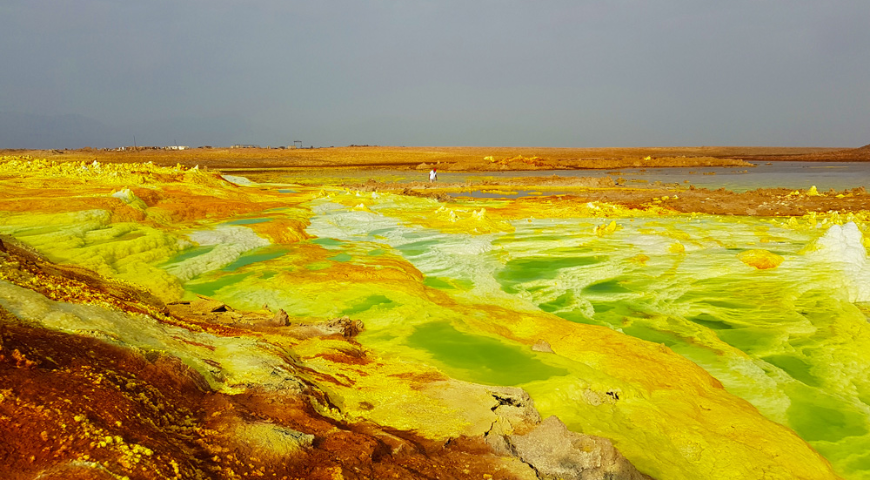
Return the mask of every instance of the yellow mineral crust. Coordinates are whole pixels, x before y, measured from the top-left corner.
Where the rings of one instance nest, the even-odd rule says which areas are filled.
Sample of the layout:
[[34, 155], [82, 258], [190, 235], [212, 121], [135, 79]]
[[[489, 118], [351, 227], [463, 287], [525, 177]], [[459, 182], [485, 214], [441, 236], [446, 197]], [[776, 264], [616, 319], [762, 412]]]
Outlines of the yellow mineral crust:
[[250, 225], [251, 229], [261, 236], [268, 238], [275, 244], [289, 244], [312, 238], [304, 231], [308, 224], [307, 220], [284, 219], [277, 219], [267, 222]]
[[[438, 304], [418, 308], [411, 297], [404, 297], [401, 303], [431, 319], [443, 318], [445, 307], [462, 317], [474, 330], [508, 338], [529, 346], [539, 339], [546, 339], [557, 354], [547, 360], [551, 365], [571, 367], [572, 375], [522, 385], [532, 394], [542, 415], [559, 415], [573, 430], [614, 439], [616, 446], [643, 470], [657, 478], [689, 479], [702, 478], [762, 478], [766, 471], [773, 479], [837, 479], [827, 461], [790, 430], [763, 417], [751, 404], [731, 394], [704, 370], [664, 346], [636, 339], [606, 328], [570, 323], [546, 315], [520, 314], [512, 310], [487, 305], [464, 306], [434, 292], [428, 297]], [[487, 423], [488, 413], [463, 410], [460, 398], [481, 395], [449, 381], [427, 366], [375, 356], [370, 365], [331, 363], [315, 357], [322, 343], [297, 347], [297, 351], [312, 365], [339, 380], [331, 389], [348, 413], [398, 428], [417, 429], [432, 439], [479, 431]], [[351, 297], [357, 293], [352, 282], [338, 284]], [[444, 394], [432, 400], [433, 391]], [[395, 292], [395, 285], [381, 291]], [[617, 393], [616, 401], [606, 392]], [[680, 465], [669, 469], [663, 465]]]
[[[543, 415], [558, 414], [572, 429], [613, 439], [632, 461], [657, 478], [762, 478], [764, 471], [772, 473], [769, 478], [836, 478], [826, 460], [790, 430], [763, 417], [751, 404], [729, 393], [704, 370], [664, 346], [629, 337], [606, 328], [570, 323], [553, 317], [480, 304], [466, 306], [435, 290], [425, 292], [430, 304], [415, 299], [418, 289], [407, 283], [389, 285], [373, 277], [366, 286], [360, 285], [363, 276], [342, 274], [331, 277], [336, 290], [343, 291], [349, 305], [373, 292], [389, 292], [396, 305], [389, 318], [463, 318], [473, 331], [486, 332], [531, 346], [538, 339], [546, 339], [557, 353], [547, 363], [571, 368], [572, 375], [522, 385], [531, 393]], [[378, 359], [377, 368], [358, 367], [333, 368], [348, 380], [335, 387], [348, 410], [397, 428], [408, 428], [414, 422], [430, 436], [444, 437], [478, 424], [451, 410], [450, 403], [436, 405], [424, 417], [418, 407], [425, 387], [409, 385], [397, 374], [426, 376], [431, 371], [417, 364], [391, 365], [389, 361]], [[293, 279], [289, 275], [283, 279], [296, 285], [304, 293], [306, 279]], [[396, 323], [393, 327], [398, 336], [406, 327]], [[616, 392], [620, 398], [613, 402], [606, 392]], [[432, 384], [433, 388], [448, 388], [448, 384]], [[373, 338], [365, 340], [374, 347], [378, 344]], [[673, 470], [661, 465], [681, 465]], [[397, 296], [399, 289], [411, 296]], [[455, 414], [455, 421], [444, 421]]]
[[[749, 403], [727, 392], [720, 383], [697, 365], [674, 353], [667, 347], [630, 337], [603, 327], [570, 323], [539, 315], [519, 315], [493, 307], [489, 311], [490, 321], [475, 321], [474, 326], [486, 332], [500, 325], [499, 333], [511, 332], [515, 339], [529, 345], [542, 338], [549, 342], [553, 350], [583, 372], [577, 377], [525, 385], [543, 416], [558, 415], [568, 426], [584, 433], [613, 438], [616, 446], [641, 469], [655, 478], [682, 479], [828, 479], [837, 478], [827, 461], [791, 430], [765, 418]], [[612, 403], [597, 401], [587, 391], [600, 392], [599, 399], [606, 392], [618, 392], [619, 399]], [[675, 470], [661, 468], [668, 464], [685, 466]]]
[[685, 247], [682, 243], [678, 242], [674, 242], [676, 243], [673, 243], [669, 246], [668, 251], [672, 253], [684, 253], [685, 251]]
[[595, 227], [594, 231], [596, 235], [601, 236], [611, 234], [616, 231], [618, 226], [615, 220], [607, 224], [603, 224]]
[[444, 204], [428, 198], [418, 198], [387, 194], [381, 199], [376, 199], [352, 192], [344, 192], [328, 199], [332, 202], [339, 203], [351, 210], [363, 210], [358, 207], [362, 204], [366, 211], [397, 218], [410, 225], [417, 225], [447, 233], [466, 233], [475, 235], [502, 232], [514, 232], [511, 222], [539, 216], [550, 218], [589, 217], [595, 218], [620, 217], [635, 217], [643, 215], [671, 216], [677, 212], [656, 206], [648, 206], [642, 209], [628, 208], [618, 205], [599, 202], [577, 202], [575, 197], [567, 195], [504, 201], [493, 201], [484, 208], [478, 203], [459, 201]]
[[[308, 340], [294, 349], [308, 365], [332, 379], [323, 382], [332, 400], [347, 417], [364, 420], [402, 430], [413, 430], [427, 438], [443, 441], [461, 436], [481, 436], [491, 428], [496, 418], [491, 409], [497, 404], [483, 386], [452, 379], [430, 367], [393, 358], [381, 357], [372, 352], [359, 351], [363, 355], [356, 365], [354, 357], [342, 360], [340, 356], [322, 354], [331, 347], [329, 339]], [[342, 342], [335, 341], [336, 346], [340, 347]]]
[[[155, 266], [192, 246], [184, 237], [185, 229], [209, 229], [216, 223], [247, 217], [258, 217], [275, 208], [275, 214], [245, 226], [264, 239], [264, 243], [289, 244], [311, 238], [305, 231], [311, 211], [298, 205], [315, 196], [313, 192], [292, 195], [251, 187], [239, 187], [221, 180], [219, 175], [192, 169], [159, 167], [139, 164], [77, 165], [31, 160], [9, 160], [0, 164], [0, 173], [14, 173], [13, 181], [19, 184], [14, 190], [2, 189], [3, 207], [0, 213], [0, 230], [22, 239], [54, 261], [80, 265], [106, 276], [127, 280], [151, 291], [166, 301], [178, 299], [184, 293], [179, 280], [162, 268]], [[124, 176], [126, 172], [157, 174], [145, 185]]]
[[627, 218], [645, 215], [671, 215], [675, 212], [660, 207], [654, 206], [642, 209], [630, 208], [619, 205], [596, 201], [582, 202], [572, 195], [559, 195], [546, 197], [534, 197], [512, 200], [493, 207], [486, 207], [500, 218], [507, 220], [516, 220], [530, 218], [574, 218], [578, 217], [597, 218]]
[[755, 249], [742, 252], [737, 257], [743, 262], [760, 270], [776, 268], [784, 261], [784, 257], [762, 249]]
[[[380, 336], [361, 339], [369, 353], [340, 352], [324, 338], [298, 343], [258, 334], [239, 339], [201, 334], [191, 335], [139, 318], [128, 317], [129, 325], [116, 326], [105, 320], [110, 336], [141, 335], [138, 344], [162, 343], [204, 374], [214, 386], [230, 391], [249, 382], [270, 385], [284, 350], [291, 348], [316, 370], [317, 379], [347, 415], [442, 439], [485, 432], [493, 413], [466, 405], [485, 399], [485, 391], [440, 374], [426, 354], [411, 351], [402, 344], [414, 327], [428, 321], [452, 322], [458, 329], [529, 347], [542, 339], [556, 352], [540, 360], [547, 366], [563, 368], [568, 374], [521, 385], [530, 392], [543, 416], [556, 414], [573, 430], [614, 439], [616, 446], [644, 472], [661, 479], [837, 479], [827, 461], [789, 429], [762, 416], [754, 406], [725, 390], [707, 371], [662, 345], [634, 338], [607, 328], [570, 322], [539, 311], [522, 298], [507, 297], [495, 285], [493, 298], [482, 300], [425, 286], [426, 275], [395, 251], [369, 256], [366, 250], [390, 250], [374, 236], [338, 252], [312, 242], [311, 224], [318, 206], [336, 206], [353, 222], [386, 221], [447, 233], [479, 235], [516, 232], [515, 224], [538, 218], [599, 218], [582, 230], [589, 234], [598, 224], [608, 239], [622, 235], [622, 227], [637, 217], [669, 216], [675, 213], [657, 205], [631, 208], [561, 196], [505, 201], [440, 203], [431, 199], [387, 194], [378, 196], [305, 188], [284, 195], [255, 186], [234, 186], [209, 173], [170, 167], [63, 164], [27, 159], [0, 159], [0, 174], [31, 186], [15, 193], [0, 188], [0, 227], [54, 260], [82, 265], [107, 276], [133, 281], [167, 300], [181, 297], [183, 285], [172, 268], [158, 266], [203, 245], [192, 239], [212, 236], [228, 222], [267, 248], [287, 248], [287, 252], [267, 265], [243, 265], [231, 274], [246, 276], [224, 295], [252, 310], [275, 298], [302, 311], [328, 311], [332, 314], [365, 315], [381, 327]], [[43, 316], [54, 307], [35, 300], [32, 318], [76, 329], [89, 328], [87, 312], [98, 320], [115, 318], [112, 312], [81, 310], [76, 318]], [[675, 228], [661, 228], [648, 221], [650, 235], [666, 237], [665, 249], [680, 256], [700, 241]], [[802, 218], [786, 225], [798, 231], [843, 220], [830, 214]], [[775, 263], [766, 250], [750, 250], [738, 258], [757, 268]], [[50, 298], [64, 300], [77, 294], [58, 284]], [[636, 254], [629, 261], [642, 265], [655, 263], [647, 254]], [[212, 373], [204, 358], [219, 364], [220, 375]], [[266, 282], [253, 275], [275, 270]], [[194, 280], [194, 285], [210, 284], [212, 277]], [[378, 347], [390, 347], [391, 356], [378, 354]], [[213, 267], [217, 273], [231, 261]]]
[[[515, 229], [499, 212], [483, 208], [477, 205], [449, 204], [442, 204], [430, 199], [413, 199], [408, 197], [396, 200], [397, 207], [380, 208], [375, 211], [379, 213], [397, 218], [411, 225], [419, 225], [446, 233], [455, 233], [484, 234], [498, 232], [511, 232]], [[412, 205], [417, 208], [407, 208]]]
[[58, 162], [51, 160], [28, 157], [0, 157], [0, 175], [20, 175], [25, 174], [31, 177], [63, 177], [68, 178], [91, 179], [105, 182], [138, 184], [171, 180], [202, 181], [195, 178], [199, 168], [189, 169], [180, 165], [173, 167], [163, 167], [154, 165], [150, 163], [132, 163], [102, 164], [96, 160], [89, 162]]

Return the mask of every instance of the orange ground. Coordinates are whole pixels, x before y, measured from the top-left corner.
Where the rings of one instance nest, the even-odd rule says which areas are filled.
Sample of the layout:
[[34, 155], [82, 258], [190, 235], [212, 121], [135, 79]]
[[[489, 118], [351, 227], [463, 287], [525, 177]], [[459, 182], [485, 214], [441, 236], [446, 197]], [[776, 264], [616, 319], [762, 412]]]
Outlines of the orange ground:
[[870, 161], [870, 148], [854, 149], [766, 147], [664, 147], [608, 148], [460, 147], [390, 147], [372, 146], [305, 149], [271, 149], [261, 148], [239, 149], [217, 148], [196, 148], [180, 151], [141, 148], [135, 151], [109, 151], [89, 149], [75, 150], [0, 150], [0, 155], [26, 155], [58, 161], [98, 161], [102, 163], [135, 162], [152, 162], [162, 165], [179, 164], [214, 168], [339, 167], [411, 169], [435, 164], [442, 170], [520, 170], [684, 166], [744, 166], [742, 159], [763, 160], [791, 160]]

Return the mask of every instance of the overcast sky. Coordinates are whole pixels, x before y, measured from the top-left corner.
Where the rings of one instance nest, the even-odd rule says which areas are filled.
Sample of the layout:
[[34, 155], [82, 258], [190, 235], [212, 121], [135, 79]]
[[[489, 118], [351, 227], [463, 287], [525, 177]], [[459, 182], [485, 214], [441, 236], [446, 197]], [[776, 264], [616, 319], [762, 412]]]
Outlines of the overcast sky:
[[455, 0], [338, 1], [234, 0], [0, 0], [0, 148], [102, 146], [133, 144], [168, 145], [292, 144], [293, 140], [316, 146], [359, 144], [410, 145], [562, 146], [566, 147], [720, 145], [833, 146], [855, 147], [870, 143], [870, 0], [655, 0], [567, 1]]

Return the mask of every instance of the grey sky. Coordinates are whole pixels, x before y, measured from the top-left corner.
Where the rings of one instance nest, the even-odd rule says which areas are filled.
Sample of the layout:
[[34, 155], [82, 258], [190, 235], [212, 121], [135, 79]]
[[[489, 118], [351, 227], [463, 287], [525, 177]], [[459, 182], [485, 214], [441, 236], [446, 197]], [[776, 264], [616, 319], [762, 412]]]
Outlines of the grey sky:
[[234, 143], [287, 144], [297, 139], [314, 146], [360, 144], [405, 145], [606, 146], [711, 145], [855, 146], [870, 143], [870, 1], [805, 0], [425, 1], [130, 0], [1, 0], [0, 15], [0, 148], [106, 146], [132, 144], [134, 134], [140, 144], [230, 145]]

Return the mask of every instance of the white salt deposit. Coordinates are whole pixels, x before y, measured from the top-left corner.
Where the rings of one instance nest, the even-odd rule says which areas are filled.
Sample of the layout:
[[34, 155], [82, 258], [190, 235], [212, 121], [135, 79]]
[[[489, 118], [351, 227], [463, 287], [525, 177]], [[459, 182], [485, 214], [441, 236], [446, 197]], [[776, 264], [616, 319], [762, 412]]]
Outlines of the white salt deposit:
[[110, 196], [121, 200], [128, 205], [132, 204], [137, 201], [141, 202], [135, 194], [128, 188], [123, 189], [118, 191], [111, 194]]
[[863, 243], [863, 235], [854, 222], [849, 222], [843, 226], [835, 225], [831, 226], [825, 234], [816, 241], [816, 249], [809, 253], [816, 259], [824, 262], [834, 269], [842, 272], [844, 284], [850, 302], [870, 302], [870, 267], [867, 260], [867, 253]]
[[209, 271], [224, 267], [235, 261], [243, 254], [254, 249], [270, 245], [268, 240], [258, 236], [249, 228], [238, 226], [223, 226], [210, 230], [195, 231], [187, 236], [190, 240], [204, 246], [215, 245], [214, 249], [209, 252], [194, 257], [167, 268], [169, 272], [184, 282]]
[[223, 179], [231, 183], [242, 186], [246, 186], [255, 185], [256, 183], [250, 180], [245, 177], [229, 175], [222, 175]]

